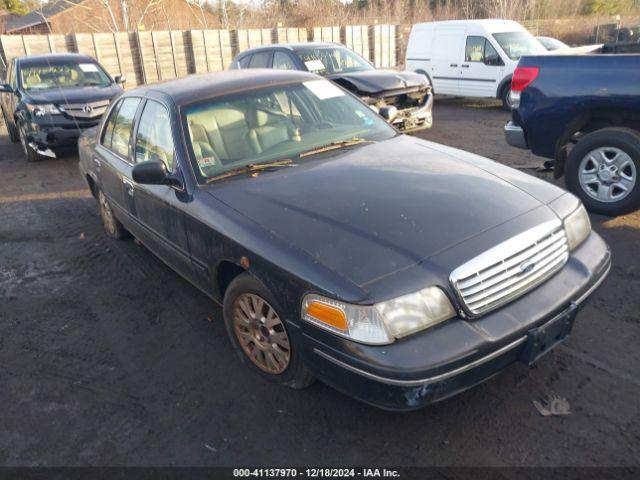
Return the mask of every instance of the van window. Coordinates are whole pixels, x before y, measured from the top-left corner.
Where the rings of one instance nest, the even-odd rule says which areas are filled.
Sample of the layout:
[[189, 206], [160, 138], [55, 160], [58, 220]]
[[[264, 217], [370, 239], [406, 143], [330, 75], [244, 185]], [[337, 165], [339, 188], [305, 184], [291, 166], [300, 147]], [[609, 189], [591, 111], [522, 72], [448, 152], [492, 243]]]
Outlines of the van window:
[[496, 33], [492, 35], [498, 43], [500, 47], [511, 60], [518, 60], [521, 56], [528, 55], [535, 55], [544, 54], [546, 50], [539, 41], [534, 38], [529, 32], [504, 32], [502, 33]]
[[465, 62], [484, 62], [485, 52], [485, 43], [486, 41], [484, 37], [476, 36], [468, 36], [466, 41], [465, 58]]

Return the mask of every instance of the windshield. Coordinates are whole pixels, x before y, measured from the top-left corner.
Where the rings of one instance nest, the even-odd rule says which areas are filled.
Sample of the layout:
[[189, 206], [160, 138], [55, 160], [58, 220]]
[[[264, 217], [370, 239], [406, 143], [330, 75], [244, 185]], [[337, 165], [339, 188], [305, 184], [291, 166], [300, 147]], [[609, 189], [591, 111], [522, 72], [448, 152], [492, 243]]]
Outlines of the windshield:
[[384, 140], [396, 136], [396, 131], [368, 107], [329, 81], [323, 80], [312, 80], [306, 82], [266, 88], [189, 106], [185, 109], [183, 117], [189, 134], [189, 141], [196, 170], [204, 180], [216, 177], [226, 172], [251, 165], [285, 159], [308, 161], [305, 152], [343, 140], [370, 141]]
[[545, 53], [546, 49], [528, 32], [506, 32], [502, 33], [495, 33], [493, 36], [507, 56], [512, 60], [518, 60], [521, 56], [528, 55], [536, 55]]
[[96, 86], [105, 86], [110, 85], [111, 81], [107, 74], [102, 70], [100, 66], [92, 62], [66, 62], [64, 63], [47, 63], [23, 66], [20, 68], [22, 85], [25, 90], [35, 90], [55, 88], [62, 88]]
[[549, 37], [536, 37], [545, 48], [550, 51], [569, 48], [568, 45], [556, 39]]
[[329, 75], [333, 74], [354, 72], [374, 69], [368, 62], [354, 52], [345, 48], [335, 47], [337, 48], [315, 48], [295, 51], [310, 72], [316, 73], [322, 75]]

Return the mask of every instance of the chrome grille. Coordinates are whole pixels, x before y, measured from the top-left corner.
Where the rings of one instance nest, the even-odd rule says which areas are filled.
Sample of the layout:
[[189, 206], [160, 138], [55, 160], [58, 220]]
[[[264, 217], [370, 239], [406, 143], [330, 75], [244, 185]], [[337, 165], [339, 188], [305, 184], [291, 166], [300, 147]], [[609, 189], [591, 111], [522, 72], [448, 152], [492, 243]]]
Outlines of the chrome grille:
[[72, 117], [83, 119], [95, 119], [103, 115], [110, 103], [110, 100], [99, 101], [90, 103], [72, 104], [61, 104], [57, 106], [61, 111]]
[[541, 283], [563, 267], [569, 257], [569, 251], [565, 232], [560, 221], [553, 220], [540, 225], [524, 232], [479, 255], [453, 271], [449, 277], [466, 311], [473, 316], [488, 312], [520, 296]]

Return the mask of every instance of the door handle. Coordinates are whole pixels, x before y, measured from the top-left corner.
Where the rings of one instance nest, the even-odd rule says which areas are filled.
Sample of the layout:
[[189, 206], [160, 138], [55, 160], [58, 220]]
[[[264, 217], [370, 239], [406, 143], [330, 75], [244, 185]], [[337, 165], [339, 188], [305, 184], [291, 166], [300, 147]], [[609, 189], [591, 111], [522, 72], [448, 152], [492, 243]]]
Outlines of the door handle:
[[95, 165], [99, 168], [101, 165], [101, 163], [99, 159], [95, 158], [93, 160]]
[[467, 64], [460, 65], [464, 68], [469, 68], [469, 65], [468, 64]]
[[450, 67], [458, 67], [458, 64], [450, 64]]
[[123, 179], [122, 180], [124, 185], [126, 186], [127, 192], [130, 196], [133, 196], [134, 194], [134, 186], [133, 182], [128, 179], [123, 177]]

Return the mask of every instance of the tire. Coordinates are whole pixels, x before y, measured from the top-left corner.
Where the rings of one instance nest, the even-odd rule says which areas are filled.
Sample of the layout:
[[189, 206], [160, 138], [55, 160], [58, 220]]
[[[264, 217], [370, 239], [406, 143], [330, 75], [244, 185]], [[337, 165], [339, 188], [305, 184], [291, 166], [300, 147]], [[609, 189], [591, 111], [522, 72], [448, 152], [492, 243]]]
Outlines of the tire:
[[18, 126], [19, 140], [22, 146], [23, 152], [28, 163], [29, 162], [35, 162], [40, 159], [40, 155], [29, 146], [26, 139], [27, 138], [25, 130], [23, 126]]
[[611, 127], [595, 131], [584, 136], [573, 148], [568, 155], [565, 166], [565, 182], [568, 189], [579, 197], [589, 211], [611, 216], [621, 215], [636, 210], [640, 207], [640, 133], [632, 129]]
[[112, 208], [102, 190], [98, 189], [98, 193], [97, 198], [104, 229], [108, 236], [117, 240], [123, 240], [129, 238], [130, 234], [116, 217], [113, 212]]
[[508, 84], [503, 87], [500, 97], [502, 102], [502, 109], [510, 112], [512, 109], [512, 104], [510, 96], [511, 86], [510, 82]]
[[4, 121], [8, 132], [9, 138], [12, 143], [16, 143], [20, 141], [18, 132], [17, 131], [16, 126], [10, 123], [6, 114], [3, 109], [2, 113]]
[[223, 316], [227, 332], [235, 351], [246, 366], [266, 380], [295, 389], [302, 389], [312, 384], [314, 379], [303, 363], [297, 348], [287, 330], [282, 310], [277, 301], [268, 289], [254, 277], [247, 273], [242, 273], [233, 280], [226, 291], [223, 303]]

